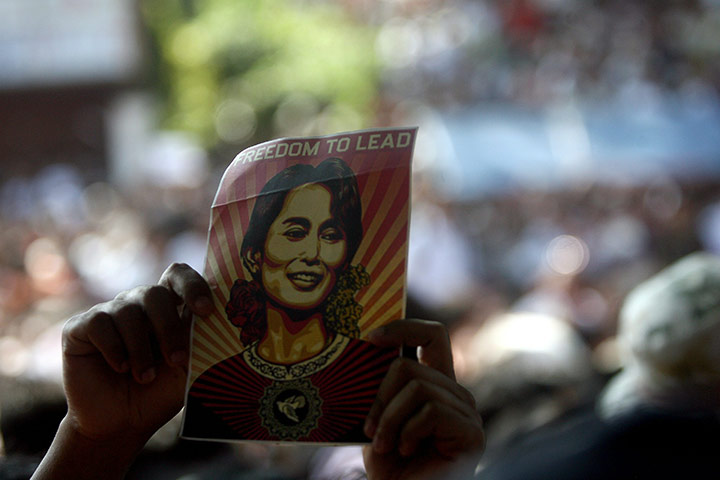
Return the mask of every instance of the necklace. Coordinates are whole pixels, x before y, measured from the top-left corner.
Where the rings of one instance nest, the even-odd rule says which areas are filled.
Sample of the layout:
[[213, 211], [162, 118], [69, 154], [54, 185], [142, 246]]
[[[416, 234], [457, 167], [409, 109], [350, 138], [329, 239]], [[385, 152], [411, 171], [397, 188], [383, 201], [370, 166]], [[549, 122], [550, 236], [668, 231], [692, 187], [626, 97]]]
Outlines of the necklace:
[[306, 360], [297, 363], [286, 365], [273, 363], [261, 358], [257, 352], [258, 340], [243, 351], [242, 356], [248, 366], [257, 373], [262, 376], [274, 380], [289, 380], [307, 377], [321, 370], [330, 364], [340, 355], [347, 345], [349, 341], [349, 337], [337, 334], [328, 346], [320, 353]]

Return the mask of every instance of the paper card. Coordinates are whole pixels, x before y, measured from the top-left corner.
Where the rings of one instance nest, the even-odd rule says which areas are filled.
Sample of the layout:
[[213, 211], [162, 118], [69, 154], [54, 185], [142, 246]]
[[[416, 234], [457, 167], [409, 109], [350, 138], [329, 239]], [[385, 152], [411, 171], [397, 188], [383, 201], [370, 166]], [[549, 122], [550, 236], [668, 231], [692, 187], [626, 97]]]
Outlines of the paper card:
[[341, 444], [368, 442], [361, 429], [390, 363], [399, 355], [397, 349], [381, 349], [362, 339], [367, 332], [404, 315], [405, 302], [411, 158], [417, 129], [411, 128], [356, 131], [329, 136], [279, 139], [248, 148], [236, 156], [222, 178], [212, 207], [204, 274], [213, 291], [214, 311], [208, 318], [194, 320], [182, 436], [186, 438], [227, 441], [301, 442]]

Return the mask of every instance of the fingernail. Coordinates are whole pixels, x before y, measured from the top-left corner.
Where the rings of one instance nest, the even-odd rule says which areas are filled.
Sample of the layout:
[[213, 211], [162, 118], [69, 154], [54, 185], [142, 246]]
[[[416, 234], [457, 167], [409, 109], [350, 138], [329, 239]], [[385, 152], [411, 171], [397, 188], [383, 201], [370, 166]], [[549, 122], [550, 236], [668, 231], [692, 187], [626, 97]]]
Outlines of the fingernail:
[[140, 378], [142, 384], [143, 383], [150, 383], [155, 378], [156, 374], [155, 368], [152, 368], [152, 367], [143, 372]]
[[186, 363], [188, 356], [186, 351], [182, 350], [175, 352], [171, 354], [170, 359], [172, 364], [177, 365], [183, 365]]
[[201, 296], [194, 301], [194, 306], [197, 311], [205, 312], [209, 312], [212, 306], [210, 299], [204, 296]]

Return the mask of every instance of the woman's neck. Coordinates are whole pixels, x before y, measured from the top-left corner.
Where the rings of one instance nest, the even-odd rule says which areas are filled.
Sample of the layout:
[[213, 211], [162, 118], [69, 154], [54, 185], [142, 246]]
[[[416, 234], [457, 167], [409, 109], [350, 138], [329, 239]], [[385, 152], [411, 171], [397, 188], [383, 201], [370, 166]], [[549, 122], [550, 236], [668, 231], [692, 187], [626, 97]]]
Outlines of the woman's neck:
[[267, 304], [267, 330], [265, 335], [260, 341], [257, 348], [258, 355], [269, 362], [281, 364], [294, 364], [315, 356], [323, 350], [327, 343], [328, 337], [320, 312], [315, 312], [300, 320], [295, 318], [291, 319], [286, 310]]

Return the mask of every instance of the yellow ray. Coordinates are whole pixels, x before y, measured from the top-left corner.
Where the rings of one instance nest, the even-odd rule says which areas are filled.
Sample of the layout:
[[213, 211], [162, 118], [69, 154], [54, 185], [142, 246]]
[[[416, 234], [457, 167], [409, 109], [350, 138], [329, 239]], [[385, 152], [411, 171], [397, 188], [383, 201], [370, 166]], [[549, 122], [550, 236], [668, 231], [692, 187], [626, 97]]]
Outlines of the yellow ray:
[[[198, 329], [197, 334], [198, 340], [207, 339], [212, 339], [217, 343], [218, 347], [212, 346], [213, 350], [219, 349], [219, 356], [226, 357], [237, 352], [238, 348], [238, 340], [232, 334], [224, 324], [230, 322], [224, 322], [216, 317], [209, 317], [207, 321], [202, 322], [198, 324]], [[220, 328], [219, 331], [214, 330], [211, 326], [211, 323]]]
[[375, 321], [372, 324], [363, 326], [362, 329], [363, 332], [369, 332], [369, 331], [379, 327], [399, 318], [402, 317], [402, 310], [399, 306], [398, 308], [391, 308]]
[[[373, 255], [369, 263], [365, 266], [368, 271], [372, 272], [376, 269], [384, 254], [388, 250], [390, 246], [397, 238], [402, 229], [407, 226], [406, 216], [407, 212], [407, 206], [404, 206], [400, 213], [397, 221], [393, 222], [392, 226], [388, 230], [378, 247], [375, 255]], [[406, 238], [398, 251], [405, 254], [405, 249], [407, 242]], [[380, 268], [385, 268], [384, 266], [380, 266]]]
[[386, 280], [391, 276], [394, 271], [405, 259], [405, 255], [403, 251], [398, 251], [383, 268], [378, 275], [372, 277], [373, 280], [371, 284], [358, 298], [358, 302], [363, 305], [370, 300], [377, 290], [381, 288]]
[[[407, 171], [403, 169], [397, 169], [393, 175], [388, 189], [384, 194], [384, 199], [378, 210], [374, 215], [370, 225], [367, 231], [364, 235], [364, 240], [361, 244], [358, 252], [355, 258], [360, 259], [364, 257], [370, 244], [377, 234], [382, 224], [397, 196]], [[402, 211], [407, 212], [406, 207]]]
[[208, 249], [208, 253], [206, 261], [210, 269], [212, 277], [207, 280], [214, 280], [221, 292], [223, 298], [228, 298], [231, 285], [226, 285], [224, 280], [217, 260], [213, 249]]
[[229, 210], [235, 241], [238, 251], [236, 253], [240, 263], [234, 270], [235, 274], [233, 281], [243, 275], [241, 255], [239, 250], [241, 249], [242, 238], [244, 234], [242, 222], [240, 216], [240, 210], [239, 202], [235, 202], [229, 205]]
[[[237, 278], [237, 274], [234, 263], [229, 249], [228, 238], [228, 233], [218, 213], [214, 220], [213, 230], [215, 234], [215, 237], [220, 247], [222, 255], [222, 263], [227, 266], [227, 269], [231, 279]], [[231, 236], [234, 232], [230, 232]]]
[[366, 306], [359, 324], [362, 325], [375, 315], [378, 310], [387, 307], [387, 302], [391, 300], [392, 296], [396, 294], [404, 285], [404, 278], [400, 277], [388, 287], [383, 295], [372, 305]]

